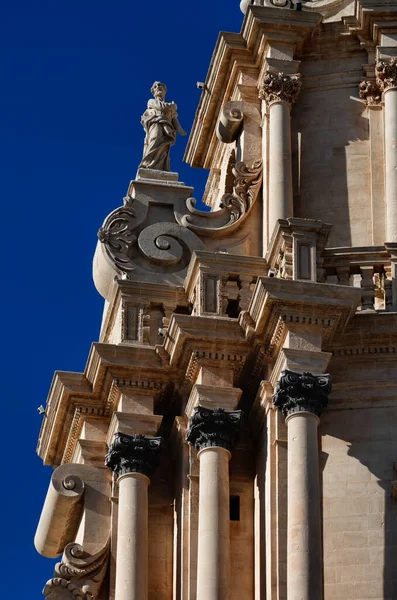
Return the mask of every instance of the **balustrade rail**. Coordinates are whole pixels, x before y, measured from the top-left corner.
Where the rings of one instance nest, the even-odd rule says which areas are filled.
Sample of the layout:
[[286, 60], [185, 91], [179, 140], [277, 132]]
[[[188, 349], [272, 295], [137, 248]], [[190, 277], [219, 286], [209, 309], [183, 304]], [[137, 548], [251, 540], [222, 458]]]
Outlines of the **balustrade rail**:
[[324, 249], [322, 254], [325, 283], [333, 283], [361, 288], [361, 305], [359, 310], [392, 310], [393, 303], [392, 292], [393, 281], [392, 276], [392, 264], [389, 251], [383, 246], [373, 246], [369, 247], [344, 247]]

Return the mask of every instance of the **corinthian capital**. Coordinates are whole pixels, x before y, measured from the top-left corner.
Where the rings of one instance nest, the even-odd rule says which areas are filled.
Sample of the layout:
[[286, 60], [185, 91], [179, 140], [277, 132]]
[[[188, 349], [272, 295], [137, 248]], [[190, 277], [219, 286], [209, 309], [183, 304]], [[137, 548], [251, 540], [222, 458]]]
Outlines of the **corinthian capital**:
[[330, 375], [326, 374], [320, 375], [314, 375], [308, 372], [298, 373], [288, 370], [284, 370], [277, 384], [273, 400], [273, 405], [281, 410], [285, 417], [298, 412], [310, 412], [320, 417], [328, 402], [328, 395], [331, 391], [331, 380]]
[[378, 106], [381, 104], [382, 96], [382, 90], [377, 81], [364, 80], [360, 83], [359, 88], [359, 95], [360, 99], [364, 100], [367, 106]]
[[221, 408], [211, 410], [197, 405], [189, 422], [189, 426], [186, 432], [186, 440], [199, 451], [208, 447], [223, 447], [231, 452], [238, 440], [243, 418], [243, 411], [227, 411]]
[[384, 92], [392, 88], [397, 88], [397, 58], [393, 58], [389, 60], [382, 59], [378, 60], [375, 65], [375, 70], [377, 79], [377, 83], [380, 89]]
[[139, 435], [129, 435], [116, 433], [105, 460], [105, 465], [115, 473], [118, 477], [128, 473], [140, 473], [145, 475], [151, 477], [158, 465], [160, 460], [160, 453], [162, 445], [162, 438]]
[[279, 72], [268, 71], [265, 75], [263, 82], [259, 89], [259, 98], [264, 100], [269, 104], [279, 101], [283, 101], [291, 105], [297, 100], [301, 86], [300, 74], [293, 75], [289, 75]]

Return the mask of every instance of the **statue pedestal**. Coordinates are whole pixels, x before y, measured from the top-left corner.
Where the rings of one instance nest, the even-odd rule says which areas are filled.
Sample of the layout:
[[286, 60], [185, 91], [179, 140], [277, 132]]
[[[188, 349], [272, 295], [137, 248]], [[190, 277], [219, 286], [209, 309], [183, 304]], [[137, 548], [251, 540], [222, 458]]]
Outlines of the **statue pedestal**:
[[144, 181], [148, 183], [166, 185], [179, 186], [184, 186], [184, 183], [178, 181], [180, 175], [176, 172], [158, 170], [143, 168], [138, 168], [136, 177], [136, 181]]

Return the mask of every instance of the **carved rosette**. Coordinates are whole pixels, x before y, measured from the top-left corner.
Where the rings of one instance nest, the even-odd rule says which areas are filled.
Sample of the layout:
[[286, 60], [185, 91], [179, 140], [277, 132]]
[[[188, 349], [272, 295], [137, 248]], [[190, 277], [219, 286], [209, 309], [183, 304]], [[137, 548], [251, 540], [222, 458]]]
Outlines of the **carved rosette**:
[[377, 84], [383, 93], [392, 88], [397, 88], [397, 58], [393, 58], [389, 60], [381, 59], [376, 62], [375, 67]]
[[189, 426], [186, 432], [186, 440], [199, 451], [205, 448], [212, 447], [222, 447], [231, 452], [238, 440], [243, 420], [243, 411], [227, 411], [221, 408], [217, 408], [213, 410], [205, 408], [201, 406], [195, 406], [193, 415], [189, 421]]
[[160, 462], [161, 450], [163, 443], [161, 437], [153, 437], [142, 435], [129, 435], [116, 433], [105, 459], [105, 465], [115, 473], [117, 477], [130, 473], [140, 473], [145, 475], [150, 478]]
[[259, 89], [259, 98], [264, 100], [269, 104], [276, 102], [285, 102], [292, 106], [298, 97], [301, 87], [301, 79], [299, 74], [293, 75], [288, 75], [281, 72], [276, 72], [268, 71], [265, 75], [262, 83]]
[[359, 98], [365, 101], [366, 106], [380, 106], [382, 99], [382, 90], [377, 81], [364, 80], [360, 83], [359, 88]]
[[54, 572], [54, 577], [47, 582], [43, 590], [43, 594], [47, 600], [94, 600], [97, 598], [106, 573], [109, 554], [109, 543], [99, 552], [94, 555], [87, 554], [79, 544], [72, 542], [65, 547], [61, 562], [56, 564]]
[[273, 400], [273, 405], [279, 409], [286, 417], [294, 413], [305, 412], [310, 412], [320, 417], [328, 403], [328, 396], [331, 391], [331, 380], [330, 375], [326, 374], [320, 375], [314, 375], [308, 372], [298, 373], [288, 370], [284, 370], [277, 384]]

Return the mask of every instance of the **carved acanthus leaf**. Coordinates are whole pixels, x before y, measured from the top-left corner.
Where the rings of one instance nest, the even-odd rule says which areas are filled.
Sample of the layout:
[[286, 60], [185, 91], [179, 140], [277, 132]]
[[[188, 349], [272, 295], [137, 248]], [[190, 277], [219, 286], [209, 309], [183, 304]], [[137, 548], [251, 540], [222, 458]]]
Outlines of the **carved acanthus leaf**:
[[186, 440], [198, 450], [201, 450], [208, 447], [223, 447], [231, 452], [238, 440], [243, 420], [243, 411], [227, 411], [221, 408], [217, 408], [213, 410], [205, 408], [201, 406], [195, 406], [193, 414], [189, 422], [189, 426], [186, 432]]
[[230, 233], [241, 225], [250, 212], [254, 204], [261, 186], [262, 180], [262, 160], [256, 160], [250, 168], [242, 161], [236, 163], [232, 169], [234, 178], [233, 194], [224, 194], [221, 200], [221, 207], [218, 211], [208, 212], [200, 211], [195, 208], [195, 198], [190, 198], [185, 202], [189, 213], [181, 218], [181, 224], [185, 227], [203, 236], [209, 236], [219, 233]]
[[291, 105], [295, 102], [299, 94], [301, 87], [301, 80], [299, 74], [289, 75], [279, 72], [268, 71], [265, 75], [262, 83], [259, 89], [259, 98], [264, 100], [269, 104], [274, 102], [283, 101]]
[[105, 465], [115, 473], [118, 477], [127, 473], [140, 473], [145, 475], [151, 477], [158, 465], [160, 460], [162, 446], [163, 442], [161, 437], [154, 437], [136, 434], [137, 435], [128, 435], [117, 432], [105, 460]]
[[85, 552], [83, 547], [74, 542], [67, 545], [64, 550], [62, 561], [56, 564], [54, 572], [54, 577], [47, 582], [43, 590], [43, 594], [47, 600], [96, 600], [106, 573], [109, 553], [109, 541], [102, 550], [94, 555]]
[[294, 413], [301, 412], [311, 412], [319, 417], [328, 404], [328, 395], [331, 391], [331, 379], [329, 374], [318, 375], [314, 375], [308, 372], [298, 373], [288, 370], [284, 370], [277, 384], [273, 400], [273, 405], [282, 411], [285, 417]]
[[379, 87], [383, 92], [387, 91], [389, 89], [397, 87], [397, 58], [393, 58], [389, 60], [382, 59], [378, 60], [375, 65], [375, 69], [377, 80], [376, 80]]
[[377, 81], [364, 80], [360, 83], [359, 88], [359, 95], [360, 99], [364, 100], [367, 106], [376, 106], [380, 104], [382, 100], [382, 90]]

